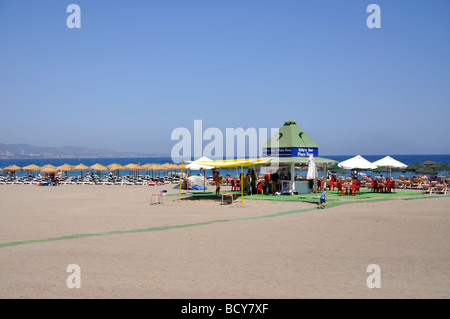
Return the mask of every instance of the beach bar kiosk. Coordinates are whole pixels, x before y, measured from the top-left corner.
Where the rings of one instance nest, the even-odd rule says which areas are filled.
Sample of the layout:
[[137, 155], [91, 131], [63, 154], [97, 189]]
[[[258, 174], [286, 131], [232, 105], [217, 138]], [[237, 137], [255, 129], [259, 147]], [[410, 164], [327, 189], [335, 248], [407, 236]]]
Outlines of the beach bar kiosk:
[[288, 172], [288, 174], [282, 174], [280, 182], [282, 191], [288, 190], [292, 192], [296, 192], [300, 194], [305, 194], [311, 192], [310, 180], [295, 180], [295, 168], [303, 168], [308, 166], [309, 158], [311, 154], [317, 167], [323, 167], [324, 171], [324, 176], [326, 176], [326, 167], [337, 163], [337, 161], [320, 157], [318, 156], [319, 152], [319, 148], [317, 144], [298, 126], [294, 120], [291, 119], [284, 122], [284, 124], [263, 146], [263, 156], [273, 158], [270, 163], [272, 167], [278, 167], [283, 172]]

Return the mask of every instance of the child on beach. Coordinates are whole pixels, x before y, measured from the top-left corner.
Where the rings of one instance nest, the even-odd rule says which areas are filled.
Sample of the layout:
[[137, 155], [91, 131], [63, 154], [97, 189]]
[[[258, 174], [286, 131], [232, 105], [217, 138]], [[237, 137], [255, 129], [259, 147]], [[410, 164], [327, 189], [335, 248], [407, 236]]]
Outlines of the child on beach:
[[320, 203], [318, 209], [323, 209], [325, 207], [326, 199], [326, 187], [324, 187], [320, 197]]

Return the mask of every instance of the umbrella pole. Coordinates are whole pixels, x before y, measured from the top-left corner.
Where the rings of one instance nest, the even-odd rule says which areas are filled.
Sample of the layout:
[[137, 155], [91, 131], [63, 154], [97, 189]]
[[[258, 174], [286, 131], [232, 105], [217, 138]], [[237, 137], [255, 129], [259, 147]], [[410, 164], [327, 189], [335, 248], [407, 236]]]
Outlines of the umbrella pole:
[[244, 178], [243, 173], [243, 165], [241, 165], [241, 173], [240, 180], [241, 196], [241, 204], [243, 204], [243, 178], [244, 180], [243, 176]]
[[181, 190], [183, 173], [183, 166], [184, 162], [182, 160], [181, 173], [180, 180], [179, 195], [179, 201], [177, 202], [180, 202], [181, 198]]

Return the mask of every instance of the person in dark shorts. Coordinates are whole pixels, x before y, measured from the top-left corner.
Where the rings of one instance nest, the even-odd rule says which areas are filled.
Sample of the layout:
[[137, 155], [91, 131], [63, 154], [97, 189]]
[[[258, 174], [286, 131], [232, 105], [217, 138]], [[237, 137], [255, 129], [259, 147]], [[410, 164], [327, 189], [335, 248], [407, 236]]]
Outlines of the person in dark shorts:
[[319, 209], [323, 209], [325, 207], [326, 199], [326, 192], [327, 194], [326, 188], [323, 188], [323, 190], [320, 197], [320, 203], [318, 207]]

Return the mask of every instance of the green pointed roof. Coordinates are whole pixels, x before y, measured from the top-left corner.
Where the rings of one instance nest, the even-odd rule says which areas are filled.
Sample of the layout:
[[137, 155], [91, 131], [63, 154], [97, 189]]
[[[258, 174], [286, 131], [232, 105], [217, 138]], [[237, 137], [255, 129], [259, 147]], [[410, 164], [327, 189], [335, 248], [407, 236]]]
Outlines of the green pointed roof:
[[[318, 148], [318, 145], [298, 126], [294, 120], [290, 119], [285, 121], [283, 126], [264, 144], [263, 148], [279, 147], [280, 148]], [[278, 139], [278, 143], [276, 142]]]

